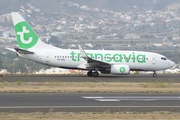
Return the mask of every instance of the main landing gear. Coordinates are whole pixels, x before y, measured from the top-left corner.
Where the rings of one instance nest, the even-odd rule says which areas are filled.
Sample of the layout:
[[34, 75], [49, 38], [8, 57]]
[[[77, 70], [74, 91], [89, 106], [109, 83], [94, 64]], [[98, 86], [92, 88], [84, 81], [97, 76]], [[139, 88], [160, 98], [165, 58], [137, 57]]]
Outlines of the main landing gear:
[[97, 71], [93, 72], [94, 71], [89, 71], [87, 74], [88, 77], [98, 77], [99, 75], [99, 73]]
[[154, 72], [153, 77], [157, 77], [157, 75], [155, 71]]

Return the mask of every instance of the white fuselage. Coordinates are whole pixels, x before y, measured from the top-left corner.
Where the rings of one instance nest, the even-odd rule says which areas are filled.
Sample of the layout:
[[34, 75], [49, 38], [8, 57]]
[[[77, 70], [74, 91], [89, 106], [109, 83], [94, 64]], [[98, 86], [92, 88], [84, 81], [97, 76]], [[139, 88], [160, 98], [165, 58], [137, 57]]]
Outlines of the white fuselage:
[[13, 49], [11, 48], [6, 48], [8, 49], [14, 52], [15, 52], [21, 57], [43, 64], [51, 66], [64, 68], [71, 69], [79, 69], [88, 70], [90, 71], [86, 74], [89, 76], [94, 76], [96, 77], [100, 74], [96, 71], [99, 71], [105, 74], [117, 74], [121, 75], [128, 74], [132, 71], [154, 71], [154, 72], [153, 76], [156, 77], [155, 71], [160, 70], [164, 70], [174, 66], [176, 64], [175, 63], [169, 60], [164, 56], [159, 54], [148, 52], [134, 51], [130, 51], [96, 50], [83, 50], [83, 48], [79, 45], [78, 44], [79, 50], [63, 49], [52, 46], [45, 43], [40, 40], [40, 39], [24, 19], [18, 12], [11, 12], [18, 43], [18, 47]]
[[[125, 51], [105, 50], [85, 50], [88, 56], [94, 59], [112, 64], [120, 64], [129, 65], [131, 71], [151, 71], [164, 70], [169, 68], [173, 66], [174, 64], [172, 61], [168, 60], [165, 56], [158, 54], [150, 52], [132, 51]], [[69, 49], [59, 49], [55, 47], [51, 47], [51, 49], [43, 49], [45, 50], [40, 49], [34, 50], [35, 54], [20, 54], [18, 53], [19, 56], [25, 58], [39, 63], [48, 65], [50, 66], [73, 69], [85, 69], [89, 70], [90, 69], [95, 69], [93, 68], [87, 68], [86, 63], [88, 62], [82, 58], [79, 50]]]

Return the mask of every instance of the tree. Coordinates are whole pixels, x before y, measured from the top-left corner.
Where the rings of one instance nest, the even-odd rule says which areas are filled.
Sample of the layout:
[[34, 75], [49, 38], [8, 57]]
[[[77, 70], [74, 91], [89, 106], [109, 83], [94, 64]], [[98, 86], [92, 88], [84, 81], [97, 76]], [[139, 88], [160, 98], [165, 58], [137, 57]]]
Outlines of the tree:
[[172, 36], [168, 36], [167, 38], [168, 40], [172, 40]]
[[58, 37], [54, 36], [51, 36], [51, 37], [48, 42], [49, 43], [58, 44], [59, 42]]
[[136, 42], [131, 40], [130, 43], [132, 45], [136, 45]]

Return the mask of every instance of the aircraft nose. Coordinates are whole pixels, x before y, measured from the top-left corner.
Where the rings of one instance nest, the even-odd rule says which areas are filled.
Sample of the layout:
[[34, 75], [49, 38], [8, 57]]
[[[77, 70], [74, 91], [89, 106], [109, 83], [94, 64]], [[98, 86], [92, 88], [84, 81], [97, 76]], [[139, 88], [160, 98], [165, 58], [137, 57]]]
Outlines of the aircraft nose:
[[171, 67], [175, 66], [175, 63], [173, 61], [169, 60], [169, 66]]

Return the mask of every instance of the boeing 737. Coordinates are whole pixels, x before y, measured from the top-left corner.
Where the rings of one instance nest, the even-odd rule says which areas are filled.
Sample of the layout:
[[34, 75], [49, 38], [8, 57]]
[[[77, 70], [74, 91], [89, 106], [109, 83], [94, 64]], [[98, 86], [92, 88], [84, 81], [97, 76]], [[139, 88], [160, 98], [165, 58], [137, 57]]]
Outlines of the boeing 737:
[[16, 35], [18, 43], [18, 47], [12, 48], [5, 48], [12, 51], [16, 53], [20, 57], [39, 63], [50, 66], [62, 68], [71, 69], [87, 70], [90, 71], [86, 74], [90, 77], [92, 76], [96, 77], [99, 76], [99, 72], [106, 74], [110, 74], [125, 75], [130, 73], [130, 71], [154, 71], [153, 77], [157, 77], [156, 71], [160, 70], [164, 70], [172, 67], [176, 64], [164, 56], [156, 53], [148, 52], [137, 51], [109, 50], [84, 50], [79, 44], [78, 47], [80, 49], [63, 49], [52, 46], [42, 42], [35, 32], [32, 29], [29, 25], [24, 19], [18, 12], [11, 12], [14, 25]]

